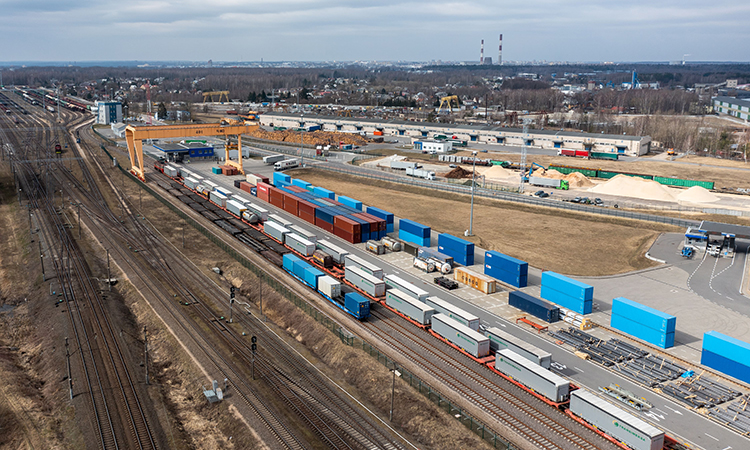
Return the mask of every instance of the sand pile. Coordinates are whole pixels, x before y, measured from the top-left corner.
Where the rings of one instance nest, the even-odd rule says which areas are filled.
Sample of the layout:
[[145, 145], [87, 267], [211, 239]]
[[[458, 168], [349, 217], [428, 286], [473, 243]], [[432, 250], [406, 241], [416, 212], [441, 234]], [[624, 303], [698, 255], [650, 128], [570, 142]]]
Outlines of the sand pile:
[[712, 193], [708, 190], [700, 186], [694, 186], [677, 195], [676, 198], [681, 201], [699, 203], [705, 203], [714, 202], [720, 200], [720, 198]]
[[443, 175], [446, 178], [458, 179], [463, 178], [471, 178], [473, 172], [468, 171], [461, 167], [457, 167]]
[[569, 188], [589, 188], [595, 185], [589, 178], [579, 172], [574, 172], [564, 176], [563, 179], [569, 182]]
[[[558, 171], [554, 169], [551, 169], [544, 171], [544, 175], [542, 175], [546, 178], [555, 179], [564, 179], [565, 175]], [[534, 172], [534, 175], [536, 175], [536, 172]]]
[[617, 175], [607, 182], [588, 189], [589, 192], [608, 195], [614, 195], [637, 198], [647, 200], [654, 200], [671, 202], [675, 202], [676, 198], [671, 194], [667, 188], [655, 181], [623, 175]]
[[485, 176], [486, 179], [505, 179], [513, 177], [514, 178], [518, 178], [518, 174], [513, 171], [504, 168], [498, 165], [493, 166], [481, 169], [477, 168], [477, 172], [481, 175]]

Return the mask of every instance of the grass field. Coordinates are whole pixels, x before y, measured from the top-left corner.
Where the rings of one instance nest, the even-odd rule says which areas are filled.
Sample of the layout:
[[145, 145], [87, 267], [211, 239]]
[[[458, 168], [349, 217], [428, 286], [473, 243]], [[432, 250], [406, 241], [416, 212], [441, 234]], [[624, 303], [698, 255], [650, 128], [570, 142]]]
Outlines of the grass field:
[[[475, 198], [473, 238], [467, 238], [483, 248], [498, 251], [529, 262], [533, 266], [566, 274], [596, 276], [616, 274], [651, 267], [654, 263], [643, 256], [660, 232], [682, 230], [667, 225], [528, 206], [522, 204]], [[375, 206], [432, 227], [433, 232], [445, 232], [459, 237], [469, 228], [470, 204], [468, 196], [399, 185], [311, 169], [290, 172], [292, 176], [357, 199], [368, 205]]]

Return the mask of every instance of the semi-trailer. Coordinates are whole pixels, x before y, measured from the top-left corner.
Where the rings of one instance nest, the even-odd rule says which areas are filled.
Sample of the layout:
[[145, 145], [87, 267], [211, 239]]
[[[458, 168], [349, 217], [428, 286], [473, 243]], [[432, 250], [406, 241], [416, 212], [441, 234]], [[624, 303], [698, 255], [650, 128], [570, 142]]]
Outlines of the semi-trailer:
[[385, 283], [382, 281], [354, 266], [345, 267], [345, 280], [349, 281], [351, 284], [373, 297], [382, 297], [385, 295], [386, 287]]
[[349, 253], [327, 240], [321, 239], [316, 242], [316, 247], [332, 257], [334, 263], [341, 265], [345, 264], [345, 258]]
[[429, 296], [430, 293], [406, 281], [395, 275], [390, 274], [385, 276], [383, 280], [389, 289], [398, 289], [415, 298], [418, 300], [423, 301]]
[[345, 257], [345, 261], [344, 263], [345, 267], [356, 267], [378, 279], [382, 280], [384, 275], [383, 269], [356, 256], [348, 253]]
[[490, 342], [490, 346], [493, 351], [497, 353], [501, 350], [509, 349], [523, 357], [547, 369], [551, 367], [552, 358], [550, 353], [540, 349], [496, 327], [491, 327], [484, 330], [483, 334], [489, 338]]
[[271, 165], [275, 164], [276, 162], [283, 161], [286, 157], [286, 156], [279, 154], [275, 155], [271, 155], [263, 157], [263, 160], [264, 164]]
[[431, 322], [431, 318], [435, 311], [434, 309], [422, 302], [417, 300], [403, 292], [397, 289], [390, 289], [386, 291], [386, 305], [422, 325], [429, 325]]
[[479, 331], [480, 320], [478, 317], [438, 297], [432, 296], [425, 299], [425, 304], [435, 309], [436, 312], [445, 315], [467, 327], [475, 331]]
[[504, 349], [496, 353], [495, 358], [495, 369], [513, 379], [543, 396], [554, 403], [562, 403], [568, 400], [570, 395], [570, 382], [537, 364], [536, 364], [508, 349]]
[[489, 339], [479, 333], [449, 317], [439, 313], [432, 315], [431, 326], [432, 331], [447, 341], [453, 344], [475, 358], [482, 358], [488, 355], [490, 351], [489, 343]]

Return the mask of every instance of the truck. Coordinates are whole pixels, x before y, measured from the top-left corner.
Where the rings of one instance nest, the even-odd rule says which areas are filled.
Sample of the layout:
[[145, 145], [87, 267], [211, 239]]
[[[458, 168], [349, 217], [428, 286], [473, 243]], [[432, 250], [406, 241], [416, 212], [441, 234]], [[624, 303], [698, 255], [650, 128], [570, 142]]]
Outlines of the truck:
[[299, 167], [299, 160], [295, 159], [289, 159], [280, 161], [274, 163], [274, 171], [280, 171], [289, 169]]
[[285, 156], [280, 154], [276, 154], [278, 155], [271, 155], [263, 157], [263, 160], [264, 164], [271, 165], [276, 163], [285, 159]]
[[529, 184], [537, 186], [548, 187], [565, 190], [569, 190], [569, 182], [565, 180], [557, 179], [553, 179], [538, 177], [531, 176], [529, 179]]
[[414, 168], [406, 168], [406, 174], [410, 176], [421, 178], [428, 180], [435, 180], [435, 172]]
[[564, 156], [577, 157], [588, 158], [589, 156], [589, 151], [585, 150], [562, 149], [559, 149], [557, 153], [558, 156]]
[[390, 168], [393, 169], [405, 170], [410, 168], [415, 169], [419, 167], [417, 163], [416, 162], [398, 161], [394, 160], [390, 162]]

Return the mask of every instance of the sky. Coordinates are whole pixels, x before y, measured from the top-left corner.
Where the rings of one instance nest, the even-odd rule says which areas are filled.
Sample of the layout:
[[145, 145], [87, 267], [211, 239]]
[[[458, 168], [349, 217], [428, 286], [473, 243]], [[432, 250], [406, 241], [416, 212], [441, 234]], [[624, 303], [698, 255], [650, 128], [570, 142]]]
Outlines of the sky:
[[504, 61], [680, 61], [750, 61], [750, 0], [626, 0], [495, 0], [475, 1], [419, 0], [409, 1], [323, 0], [0, 0], [0, 61], [188, 61], [361, 61], [479, 61], [480, 40], [485, 39], [485, 54], [496, 62], [499, 33], [504, 35], [503, 54]]

